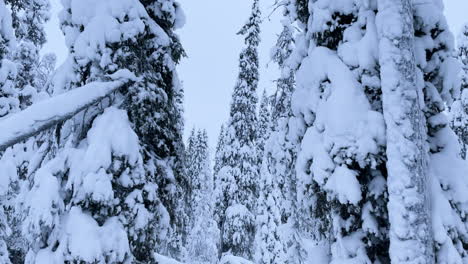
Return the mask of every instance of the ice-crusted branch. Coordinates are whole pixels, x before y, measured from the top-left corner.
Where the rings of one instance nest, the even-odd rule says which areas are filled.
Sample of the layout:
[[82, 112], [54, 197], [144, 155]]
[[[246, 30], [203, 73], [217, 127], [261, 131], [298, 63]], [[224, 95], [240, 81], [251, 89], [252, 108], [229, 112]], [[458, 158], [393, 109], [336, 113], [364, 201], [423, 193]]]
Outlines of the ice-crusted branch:
[[136, 80], [135, 76], [127, 70], [121, 70], [110, 76], [110, 81], [106, 82], [93, 82], [65, 93], [37, 103], [17, 113], [8, 116], [0, 121], [0, 149], [1, 151], [43, 131], [48, 129], [59, 123], [64, 121], [72, 117], [81, 111], [105, 98], [118, 89], [127, 84]]
[[382, 86], [384, 115], [387, 128], [387, 158], [389, 203], [388, 207], [390, 222], [390, 252], [392, 263], [402, 263], [423, 264], [434, 263], [434, 254], [432, 243], [428, 192], [428, 148], [426, 144], [427, 134], [421, 103], [423, 95], [422, 90], [423, 85], [421, 73], [417, 68], [415, 58], [413, 8], [409, 0], [379, 0], [377, 22], [378, 28]]

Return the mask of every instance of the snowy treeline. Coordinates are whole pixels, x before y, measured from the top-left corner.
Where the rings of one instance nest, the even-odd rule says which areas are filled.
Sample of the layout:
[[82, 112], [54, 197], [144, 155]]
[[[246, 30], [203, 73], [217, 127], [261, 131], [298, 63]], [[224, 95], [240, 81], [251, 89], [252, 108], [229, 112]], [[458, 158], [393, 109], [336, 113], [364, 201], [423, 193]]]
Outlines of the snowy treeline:
[[468, 264], [468, 164], [466, 160], [468, 139], [468, 26], [458, 35], [457, 48], [444, 16], [442, 3], [438, 0], [277, 0], [273, 5], [283, 13], [281, 32], [270, 56], [280, 69], [273, 95], [264, 91], [258, 99], [260, 34], [263, 18], [258, 0], [252, 0], [251, 14], [238, 33], [245, 41], [239, 57], [238, 77], [233, 90], [229, 116], [222, 127], [215, 150], [211, 154], [207, 131], [193, 128], [185, 144], [182, 135], [184, 127], [183, 110], [184, 93], [175, 67], [186, 54], [175, 31], [186, 23], [182, 8], [176, 0], [62, 0], [63, 8], [59, 16], [69, 53], [65, 62], [55, 69], [55, 54], [39, 55], [46, 38], [43, 27], [50, 17], [49, 0], [0, 0], [0, 202], [0, 263], [52, 264], [71, 263], [311, 264], [320, 263], [431, 263]]

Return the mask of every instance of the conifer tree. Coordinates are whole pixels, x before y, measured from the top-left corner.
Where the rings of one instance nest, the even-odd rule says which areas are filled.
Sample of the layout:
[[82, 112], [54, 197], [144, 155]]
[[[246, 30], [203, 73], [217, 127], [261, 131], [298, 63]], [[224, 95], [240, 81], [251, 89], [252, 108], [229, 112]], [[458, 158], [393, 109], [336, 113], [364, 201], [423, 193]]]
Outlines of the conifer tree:
[[[269, 158], [265, 154], [263, 164], [262, 162], [261, 177], [259, 187], [260, 189], [259, 202], [256, 219], [257, 223], [255, 262], [261, 264], [276, 264], [287, 263], [288, 259], [287, 258], [285, 246], [281, 232], [281, 213], [280, 209], [281, 197], [280, 189], [278, 187], [277, 178], [269, 173], [267, 160]], [[273, 143], [268, 140], [267, 143]]]
[[220, 213], [219, 225], [221, 230], [221, 252], [230, 254], [250, 260], [253, 258], [253, 242], [255, 234], [255, 219], [256, 203], [258, 195], [258, 183], [259, 177], [258, 158], [256, 150], [256, 124], [257, 120], [256, 111], [257, 98], [256, 93], [259, 75], [258, 70], [259, 63], [257, 50], [260, 40], [260, 9], [258, 0], [254, 0], [250, 18], [238, 33], [245, 36], [245, 47], [240, 54], [239, 69], [239, 76], [233, 92], [230, 112], [230, 116], [226, 130], [225, 144], [223, 157], [226, 161], [225, 166], [219, 170], [218, 181], [222, 182], [220, 186], [217, 209]]
[[[415, 152], [410, 144], [398, 147], [401, 155], [398, 159], [409, 168], [409, 174], [405, 176], [401, 167], [397, 171], [398, 161], [392, 158], [392, 141], [387, 141], [387, 165], [389, 172], [388, 178], [390, 237], [390, 252], [393, 262], [414, 260], [441, 263], [454, 261], [464, 262], [467, 258], [467, 225], [465, 220], [467, 200], [461, 196], [458, 186], [468, 186], [468, 182], [463, 171], [467, 171], [466, 165], [458, 156], [460, 147], [444, 113], [446, 105], [451, 105], [460, 95], [459, 64], [452, 56], [454, 50], [453, 39], [447, 25], [442, 9], [437, 1], [433, 1], [424, 7], [407, 1], [395, 2], [386, 1], [378, 4], [381, 15], [377, 21], [380, 39], [380, 58], [382, 82], [388, 85], [395, 84], [387, 80], [394, 80], [395, 75], [390, 75], [395, 69], [390, 69], [383, 65], [390, 62], [384, 58], [392, 58], [397, 65], [396, 70], [407, 77], [408, 67], [402, 67], [398, 56], [407, 60], [409, 53], [398, 54], [392, 51], [412, 50], [403, 44], [410, 33], [414, 33], [413, 42], [426, 44], [419, 46], [407, 41], [408, 45], [413, 45], [414, 62], [409, 64], [416, 64], [417, 68], [415, 75], [416, 91], [419, 98], [424, 98], [424, 104], [419, 107], [425, 118], [425, 123], [415, 135], [421, 135], [422, 147]], [[388, 103], [384, 103], [384, 113], [386, 113], [387, 137], [396, 139], [390, 130], [389, 113], [397, 112], [396, 105], [387, 94]], [[396, 36], [402, 46], [392, 47], [396, 42], [387, 31], [396, 20], [403, 29], [408, 29], [403, 36]], [[413, 167], [407, 159], [422, 150], [426, 150], [417, 159], [427, 159], [427, 164], [421, 163]], [[408, 114], [413, 126], [420, 120], [410, 113], [415, 110], [403, 104], [402, 113]], [[407, 121], [397, 120], [401, 117], [393, 117], [402, 129], [400, 133], [408, 137]], [[426, 175], [417, 175], [419, 165], [427, 168]], [[389, 19], [398, 10], [404, 19], [399, 21], [396, 15]], [[407, 95], [401, 79], [400, 83], [402, 95]], [[397, 101], [412, 100], [406, 97], [396, 96]], [[408, 138], [414, 145], [417, 141], [414, 136]], [[423, 53], [425, 62], [419, 62]], [[446, 168], [454, 168], [452, 172], [447, 172]], [[385, 111], [385, 105], [393, 105]], [[402, 247], [412, 250], [401, 251]], [[401, 185], [402, 180], [406, 182], [406, 186]], [[383, 87], [384, 97], [387, 91]], [[427, 141], [422, 140], [427, 136]], [[387, 38], [388, 42], [381, 38]], [[407, 197], [413, 200], [409, 202]]]
[[279, 197], [277, 202], [280, 212], [280, 227], [282, 231], [280, 237], [283, 247], [287, 252], [287, 257], [288, 263], [303, 263], [306, 259], [302, 243], [302, 238], [300, 226], [308, 226], [309, 222], [304, 220], [310, 219], [310, 215], [306, 212], [303, 216], [297, 204], [297, 194], [296, 187], [297, 183], [295, 169], [296, 156], [299, 140], [294, 133], [294, 123], [293, 114], [291, 110], [291, 98], [295, 87], [294, 80], [294, 76], [297, 66], [294, 60], [299, 55], [293, 53], [300, 50], [293, 43], [302, 36], [295, 36], [294, 24], [301, 24], [302, 22], [298, 20], [298, 10], [300, 3], [292, 1], [282, 1], [277, 3], [283, 5], [283, 13], [282, 26], [283, 28], [271, 53], [273, 61], [277, 63], [281, 71], [280, 76], [276, 82], [277, 84], [276, 90], [272, 104], [272, 131], [267, 141], [268, 143], [265, 148], [264, 161], [261, 178], [268, 177], [272, 177], [278, 189]]
[[[224, 124], [222, 124], [220, 130], [216, 147], [214, 161], [213, 174], [216, 176], [219, 172], [219, 171], [224, 165], [224, 159], [223, 159], [225, 140], [226, 133]], [[216, 177], [215, 179], [215, 185], [216, 183]]]
[[[306, 36], [313, 36], [306, 42], [316, 46], [302, 62], [296, 77], [298, 86], [293, 98], [293, 114], [298, 117], [296, 130], [301, 134], [301, 145], [297, 158], [297, 185], [300, 228], [303, 238], [319, 241], [324, 253], [328, 253], [330, 260], [381, 261], [385, 262], [388, 258], [385, 248], [388, 244], [386, 231], [389, 223], [381, 220], [386, 218], [385, 192], [380, 186], [385, 185], [384, 149], [382, 143], [383, 117], [380, 113], [379, 78], [375, 60], [362, 61], [355, 59], [359, 56], [372, 59], [373, 48], [365, 50], [371, 54], [354, 54], [352, 50], [360, 50], [361, 44], [376, 38], [374, 16], [370, 15], [372, 11], [362, 11], [373, 7], [359, 4], [341, 5], [336, 10], [329, 5], [315, 6], [311, 11], [314, 17], [309, 19]], [[356, 38], [346, 38], [346, 32], [357, 32]], [[367, 148], [359, 148], [361, 140], [366, 142]], [[365, 192], [370, 186], [376, 186], [380, 188]], [[365, 132], [369, 140], [360, 134], [361, 129]], [[359, 76], [360, 82], [356, 81], [354, 75]], [[306, 92], [314, 93], [307, 98]], [[312, 102], [308, 107], [305, 100]], [[328, 25], [322, 28], [317, 25]], [[339, 119], [341, 123], [333, 121]], [[346, 239], [349, 243], [342, 243]]]
[[217, 224], [213, 219], [213, 179], [210, 166], [209, 157], [208, 137], [205, 130], [199, 130], [195, 135], [194, 131], [189, 138], [188, 150], [187, 155], [194, 166], [188, 166], [188, 174], [190, 177], [190, 188], [191, 192], [190, 199], [191, 204], [190, 209], [190, 224], [189, 233], [187, 241], [187, 253], [186, 260], [191, 263], [198, 264], [207, 264], [216, 263], [218, 259], [219, 231]]
[[262, 163], [263, 155], [265, 147], [265, 142], [268, 138], [270, 133], [271, 125], [271, 114], [270, 99], [267, 94], [266, 90], [264, 90], [260, 101], [259, 110], [258, 120], [257, 137], [256, 141], [258, 150], [257, 151], [259, 158], [259, 163]]
[[[325, 263], [337, 261], [445, 263], [451, 256], [460, 261], [466, 257], [466, 226], [463, 214], [466, 201], [454, 186], [467, 186], [466, 178], [459, 174], [467, 168], [457, 156], [459, 147], [443, 113], [445, 105], [450, 105], [458, 95], [456, 64], [451, 56], [453, 46], [441, 8], [436, 0], [419, 5], [406, 0], [394, 1], [381, 0], [369, 5], [357, 2], [341, 4], [330, 2], [309, 6], [310, 15], [307, 20], [305, 48], [307, 56], [302, 60], [296, 76], [297, 86], [292, 102], [295, 124], [294, 130], [301, 140], [297, 158], [298, 198], [300, 210], [309, 211], [313, 221], [309, 227], [314, 239], [320, 241], [328, 255], [319, 258]], [[447, 175], [442, 159], [456, 168]], [[441, 220], [440, 215], [448, 216]]]
[[184, 166], [184, 149], [182, 138], [181, 102], [183, 94], [175, 69], [176, 64], [184, 54], [178, 39], [173, 30], [183, 25], [183, 14], [178, 3], [172, 0], [156, 1], [122, 0], [87, 1], [67, 0], [63, 2], [64, 8], [60, 16], [62, 29], [65, 33], [70, 55], [51, 83], [54, 93], [59, 94], [91, 82], [104, 82], [115, 76], [136, 76], [135, 82], [123, 88], [105, 100], [85, 110], [66, 122], [55, 127], [47, 153], [39, 168], [33, 175], [31, 188], [25, 201], [28, 215], [23, 231], [31, 244], [26, 263], [48, 263], [53, 262], [120, 263], [131, 262], [156, 263], [155, 252], [180, 259], [186, 219], [182, 195], [188, 186]]
[[[223, 123], [220, 129], [214, 159], [213, 173], [214, 183], [214, 198], [215, 202], [214, 209], [214, 220], [218, 223], [218, 227], [221, 227], [221, 220], [224, 215], [224, 195], [223, 193], [225, 189], [225, 180], [222, 173], [221, 169], [226, 166], [225, 147], [226, 131]], [[221, 248], [219, 248], [218, 256], [221, 254]]]
[[[409, 0], [390, 1], [380, 0], [378, 9], [379, 61], [381, 66], [382, 98], [387, 137], [387, 167], [388, 177], [387, 182], [389, 197], [388, 205], [390, 228], [389, 236], [390, 244], [389, 253], [394, 262], [403, 263], [412, 263], [416, 261], [423, 263], [434, 263], [434, 255], [429, 218], [430, 220], [428, 189], [428, 156], [426, 142], [428, 136], [426, 131], [424, 114], [419, 103], [419, 98], [423, 96], [417, 74], [414, 44], [415, 34], [415, 24], [412, 6]], [[397, 33], [390, 31], [391, 27], [397, 27], [401, 31]], [[413, 201], [407, 201], [410, 196]]]
[[50, 5], [49, 0], [34, 0], [28, 1], [8, 0], [13, 16], [13, 24], [18, 41], [18, 46], [13, 55], [13, 59], [17, 65], [18, 71], [18, 75], [16, 81], [16, 87], [19, 91], [19, 95], [21, 110], [32, 104], [37, 96], [38, 90], [35, 86], [38, 75], [38, 69], [40, 62], [40, 57], [39, 52], [46, 40], [46, 36], [44, 28], [45, 23], [49, 20], [50, 14]]
[[18, 40], [26, 40], [32, 42], [37, 47], [41, 47], [46, 41], [46, 36], [44, 28], [44, 24], [50, 18], [50, 4], [49, 0], [33, 0], [29, 1], [13, 0], [6, 0], [12, 11], [13, 24]]
[[[38, 73], [40, 57], [39, 52], [46, 40], [44, 27], [49, 17], [50, 5], [48, 0], [17, 1], [11, 0], [6, 0], [13, 15], [13, 28], [16, 35], [18, 44], [12, 51], [10, 55], [12, 61], [15, 65], [17, 74], [14, 80], [14, 87], [19, 106], [19, 110], [24, 109], [29, 106], [35, 101], [47, 96], [46, 93], [42, 93], [40, 88], [37, 87]], [[7, 242], [10, 253], [10, 258], [13, 263], [24, 263], [24, 257], [27, 251], [27, 247], [26, 242], [21, 234], [21, 224], [24, 220], [21, 206], [25, 195], [21, 193], [29, 183], [26, 179], [30, 172], [30, 164], [36, 150], [42, 145], [44, 135], [31, 138], [14, 146], [7, 150], [2, 160], [3, 166], [9, 166], [15, 163], [17, 174], [10, 176], [10, 183], [4, 205], [6, 211], [9, 224], [12, 230]]]

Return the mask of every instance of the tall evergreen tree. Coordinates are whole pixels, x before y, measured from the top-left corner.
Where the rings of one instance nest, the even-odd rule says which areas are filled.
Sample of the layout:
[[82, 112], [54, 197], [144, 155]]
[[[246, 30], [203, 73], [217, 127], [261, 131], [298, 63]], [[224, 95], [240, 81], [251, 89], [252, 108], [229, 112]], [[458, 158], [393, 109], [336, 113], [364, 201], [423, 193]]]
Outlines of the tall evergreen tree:
[[220, 130], [214, 158], [213, 174], [214, 182], [214, 201], [215, 201], [213, 213], [213, 217], [215, 221], [218, 225], [218, 229], [220, 232], [218, 243], [218, 257], [221, 257], [223, 253], [223, 250], [221, 246], [222, 240], [222, 221], [224, 221], [225, 215], [225, 192], [227, 188], [226, 172], [228, 168], [227, 165], [227, 154], [226, 150], [229, 146], [226, 145], [227, 131], [224, 124], [222, 124]]
[[[222, 173], [221, 174], [221, 169], [226, 165], [225, 148], [226, 147], [225, 143], [226, 135], [226, 131], [223, 123], [221, 126], [214, 157], [213, 175], [214, 181], [214, 198], [215, 202], [214, 211], [214, 217], [215, 221], [220, 225], [217, 226], [221, 227], [221, 219], [223, 219], [225, 207], [224, 206], [224, 196], [223, 192], [225, 191], [225, 180]], [[222, 253], [219, 246], [218, 255]]]
[[[14, 84], [18, 99], [20, 109], [24, 109], [29, 106], [34, 102], [42, 99], [48, 96], [44, 91], [42, 86], [38, 87], [39, 82], [40, 56], [39, 52], [46, 40], [44, 27], [49, 18], [50, 12], [50, 5], [48, 0], [17, 1], [13, 0], [6, 0], [13, 15], [13, 25], [15, 33], [17, 37], [18, 44], [10, 56], [16, 67], [17, 73]], [[27, 244], [21, 233], [21, 224], [24, 220], [23, 207], [24, 195], [23, 191], [26, 190], [29, 185], [27, 178], [34, 169], [34, 160], [36, 153], [40, 148], [43, 143], [50, 134], [45, 132], [45, 134], [33, 137], [18, 144], [7, 150], [3, 158], [2, 163], [15, 163], [17, 173], [11, 180], [8, 194], [6, 198], [5, 207], [12, 232], [7, 242], [11, 260], [14, 263], [24, 263], [25, 255], [27, 251]], [[51, 73], [45, 71], [43, 75], [47, 74], [49, 79]]]
[[[213, 174], [216, 175], [218, 174], [220, 169], [224, 166], [224, 157], [223, 159], [225, 140], [226, 132], [224, 124], [222, 124], [220, 130], [216, 147], [214, 161]], [[215, 179], [215, 185], [216, 183], [216, 177]]]
[[23, 228], [31, 244], [26, 263], [100, 262], [107, 263], [139, 262], [146, 263], [157, 263], [155, 252], [179, 258], [186, 220], [182, 196], [188, 186], [184, 166], [184, 148], [182, 140], [181, 99], [183, 93], [174, 68], [184, 53], [177, 37], [172, 31], [184, 23], [181, 8], [175, 1], [104, 0], [100, 1], [63, 0], [64, 8], [60, 16], [70, 54], [51, 84], [56, 94], [93, 82], [107, 81], [115, 76], [130, 76], [129, 71], [137, 77], [134, 83], [118, 91], [105, 100], [85, 110], [68, 121], [55, 127], [52, 140], [46, 156], [33, 178], [26, 202], [28, 216]]
[[[261, 176], [259, 187], [259, 199], [256, 219], [257, 223], [255, 258], [255, 262], [261, 264], [276, 264], [287, 263], [288, 259], [286, 253], [285, 245], [281, 235], [281, 216], [280, 205], [282, 196], [277, 182], [277, 178], [269, 173], [267, 160], [268, 156], [265, 155], [260, 172]], [[268, 144], [273, 142], [267, 141]]]
[[[459, 98], [459, 63], [452, 56], [454, 49], [453, 40], [443, 13], [443, 9], [438, 1], [432, 1], [425, 7], [412, 2], [408, 4], [402, 2], [402, 6], [412, 8], [414, 33], [414, 42], [424, 43], [423, 47], [415, 44], [414, 52], [419, 73], [415, 76], [418, 87], [422, 87], [422, 93], [418, 91], [419, 98], [424, 97], [424, 105], [419, 106], [425, 115], [426, 123], [420, 134], [426, 133], [429, 144], [425, 146], [428, 156], [428, 174], [420, 177], [429, 187], [418, 189], [430, 202], [429, 212], [417, 211], [416, 203], [407, 202], [407, 196], [414, 197], [414, 190], [407, 186], [404, 194], [400, 184], [403, 179], [400, 171], [393, 175], [394, 179], [398, 177], [397, 181], [388, 186], [391, 201], [394, 190], [402, 198], [406, 207], [406, 212], [391, 207], [397, 204], [392, 201], [389, 206], [391, 232], [398, 237], [399, 241], [395, 243], [395, 237], [390, 237], [391, 252], [402, 255], [391, 257], [395, 261], [406, 256], [400, 253], [399, 245], [409, 249], [408, 241], [410, 237], [420, 243], [428, 239], [423, 259], [434, 262], [429, 258], [433, 250], [436, 263], [450, 262], [454, 260], [462, 262], [467, 260], [468, 241], [467, 237], [468, 227], [466, 220], [466, 211], [468, 200], [462, 196], [458, 186], [468, 186], [468, 181], [465, 172], [467, 168], [465, 162], [459, 158], [460, 147], [444, 113], [446, 105], [451, 105], [455, 99]], [[414, 217], [416, 213], [420, 220], [428, 215], [433, 217], [427, 220], [429, 233], [423, 235], [415, 228], [423, 225]], [[378, 24], [380, 28], [389, 27], [392, 21], [386, 19], [385, 12], [381, 12], [385, 15], [380, 18]], [[405, 227], [402, 222], [394, 221], [399, 217], [410, 218]], [[403, 156], [402, 160], [408, 165], [405, 158], [415, 153], [410, 151]], [[410, 229], [410, 233], [402, 234], [403, 227]], [[390, 159], [387, 147], [388, 164], [394, 165]], [[391, 210], [400, 214], [395, 219], [395, 214], [392, 215]], [[413, 253], [422, 252], [415, 248]], [[449, 173], [446, 168], [454, 168]], [[386, 111], [393, 113], [394, 109], [390, 109]], [[411, 247], [416, 247], [418, 243], [414, 243]], [[392, 7], [395, 3], [387, 2]], [[408, 177], [415, 178], [414, 173]], [[426, 60], [421, 63], [421, 57]], [[419, 56], [425, 53], [427, 56]], [[427, 204], [421, 206], [427, 208]], [[432, 244], [433, 248], [428, 247]]]
[[[443, 115], [444, 105], [450, 105], [457, 95], [456, 64], [451, 56], [453, 45], [438, 1], [430, 1], [422, 5], [409, 1], [382, 1], [369, 3], [351, 2], [309, 2], [308, 8], [310, 12], [305, 35], [309, 39], [300, 43], [306, 47], [307, 55], [301, 62], [296, 78], [297, 84], [292, 103], [295, 125], [294, 130], [301, 140], [297, 159], [298, 197], [300, 210], [308, 211], [313, 220], [309, 228], [314, 239], [321, 241], [326, 248], [320, 252], [330, 252], [320, 261], [401, 262], [414, 261], [419, 263], [444, 262], [451, 256], [460, 261], [466, 254], [466, 228], [463, 213], [466, 201], [454, 185], [466, 186], [466, 180], [460, 173], [467, 168], [457, 157], [458, 147]], [[441, 168], [443, 159], [458, 169], [448, 173]], [[432, 203], [431, 211], [426, 206]], [[441, 219], [440, 214], [448, 217]]]
[[[11, 60], [15, 63], [17, 74], [14, 80], [14, 86], [16, 91], [20, 109], [24, 109], [29, 106], [35, 101], [47, 96], [45, 93], [41, 93], [41, 88], [37, 88], [38, 73], [40, 57], [39, 52], [46, 40], [44, 27], [49, 18], [50, 5], [48, 0], [17, 1], [11, 0], [6, 0], [13, 14], [13, 26], [17, 39], [18, 44], [11, 54]], [[11, 235], [8, 239], [8, 246], [10, 253], [12, 263], [24, 263], [24, 257], [27, 251], [26, 243], [21, 234], [21, 224], [24, 219], [21, 206], [24, 197], [21, 193], [29, 183], [25, 181], [29, 174], [30, 164], [35, 152], [40, 146], [44, 140], [40, 135], [36, 138], [31, 138], [9, 149], [4, 157], [2, 162], [7, 163], [14, 163], [17, 168], [17, 175], [11, 178], [8, 196], [7, 194], [5, 205], [9, 223], [12, 229]]]
[[262, 162], [265, 146], [265, 142], [268, 138], [270, 134], [271, 128], [271, 110], [270, 99], [267, 94], [266, 90], [264, 90], [260, 101], [258, 118], [257, 137], [256, 141], [258, 150], [257, 151], [259, 158], [259, 162]]
[[277, 87], [272, 104], [271, 133], [265, 147], [261, 175], [261, 179], [272, 177], [272, 181], [276, 186], [279, 197], [275, 199], [280, 212], [280, 230], [279, 237], [283, 247], [287, 252], [287, 263], [302, 263], [306, 261], [305, 253], [302, 242], [305, 238], [301, 233], [299, 225], [307, 226], [311, 223], [305, 220], [311, 218], [307, 212], [303, 216], [297, 204], [296, 178], [295, 167], [297, 149], [299, 145], [299, 139], [294, 132], [294, 121], [291, 109], [291, 98], [295, 87], [294, 76], [297, 65], [295, 61], [300, 56], [301, 52], [299, 48], [295, 48], [294, 41], [300, 41], [301, 35], [295, 36], [294, 25], [303, 23], [298, 18], [300, 4], [293, 1], [281, 1], [276, 4], [283, 6], [282, 30], [272, 51], [272, 58], [278, 65], [281, 71], [280, 76], [277, 81]]
[[[376, 60], [360, 61], [357, 57], [371, 58], [376, 47], [370, 47], [364, 51], [370, 54], [354, 54], [352, 50], [360, 50], [360, 44], [377, 39], [372, 11], [365, 9], [376, 7], [362, 4], [340, 5], [337, 10], [330, 4], [312, 7], [307, 36], [311, 36], [310, 46], [317, 45], [302, 62], [297, 75], [297, 88], [293, 100], [293, 109], [295, 116], [299, 118], [297, 130], [302, 135], [300, 151], [297, 158], [298, 195], [301, 229], [305, 238], [321, 241], [325, 247], [322, 251], [330, 256], [330, 261], [354, 259], [361, 262], [388, 261], [387, 251], [381, 249], [388, 247], [387, 233], [388, 223], [386, 219], [386, 197], [384, 192], [386, 169], [383, 163], [384, 149], [382, 144], [383, 118], [379, 93], [379, 74]], [[356, 32], [356, 38], [346, 38], [346, 32]], [[375, 185], [377, 189], [365, 191]], [[358, 147], [366, 144], [366, 148]], [[313, 103], [308, 104], [305, 99]]]
[[18, 71], [18, 76], [16, 82], [16, 87], [19, 91], [19, 97], [22, 110], [30, 105], [38, 95], [38, 88], [35, 87], [38, 76], [38, 70], [40, 62], [40, 57], [39, 52], [46, 41], [46, 36], [44, 26], [49, 19], [50, 15], [50, 5], [49, 0], [33, 0], [29, 1], [11, 0], [7, 0], [12, 11], [13, 17], [13, 24], [18, 41], [18, 47], [14, 53], [13, 58], [17, 65]]
[[216, 198], [220, 201], [217, 209], [221, 214], [218, 223], [222, 232], [221, 239], [221, 251], [251, 260], [253, 256], [253, 243], [255, 231], [255, 223], [254, 219], [258, 194], [258, 162], [256, 148], [256, 124], [257, 120], [256, 111], [257, 98], [256, 93], [259, 75], [258, 69], [259, 65], [257, 49], [260, 41], [260, 9], [258, 0], [254, 0], [250, 17], [239, 33], [245, 36], [245, 47], [240, 54], [239, 69], [239, 76], [233, 92], [230, 112], [230, 116], [226, 130], [224, 153], [226, 164], [220, 171], [218, 177], [221, 183], [219, 187], [221, 197]]
[[213, 179], [210, 166], [210, 159], [207, 134], [205, 130], [199, 130], [196, 134], [192, 133], [189, 139], [189, 143], [187, 155], [194, 166], [188, 166], [188, 175], [191, 176], [190, 181], [190, 185], [191, 195], [190, 200], [191, 204], [190, 209], [190, 230], [187, 241], [187, 254], [186, 258], [187, 262], [197, 264], [212, 264], [217, 263], [218, 258], [219, 236], [219, 230], [217, 224], [213, 219]]
[[[415, 37], [415, 24], [412, 3], [407, 0], [391, 1], [379, 0], [378, 15], [379, 49], [379, 60], [381, 68], [382, 94], [383, 111], [385, 119], [387, 138], [387, 156], [388, 188], [389, 200], [388, 205], [390, 228], [389, 236], [390, 242], [390, 256], [394, 262], [403, 263], [434, 263], [434, 253], [430, 223], [429, 200], [428, 151], [426, 143], [427, 138], [426, 121], [420, 101], [423, 96], [421, 83], [418, 79], [414, 45]], [[392, 27], [398, 27], [399, 33], [391, 31]]]

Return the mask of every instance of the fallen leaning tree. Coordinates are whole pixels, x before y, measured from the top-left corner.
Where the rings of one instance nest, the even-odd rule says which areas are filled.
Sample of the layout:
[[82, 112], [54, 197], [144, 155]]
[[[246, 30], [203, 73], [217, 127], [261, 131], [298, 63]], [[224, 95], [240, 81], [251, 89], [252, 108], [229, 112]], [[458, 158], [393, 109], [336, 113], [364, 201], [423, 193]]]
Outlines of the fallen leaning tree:
[[59, 95], [32, 105], [24, 110], [10, 115], [0, 120], [0, 151], [1, 151], [41, 132], [53, 127], [59, 123], [67, 120], [88, 107], [97, 103], [124, 86], [136, 81], [136, 76], [127, 70], [120, 70], [109, 76], [109, 81], [105, 82], [93, 82]]

